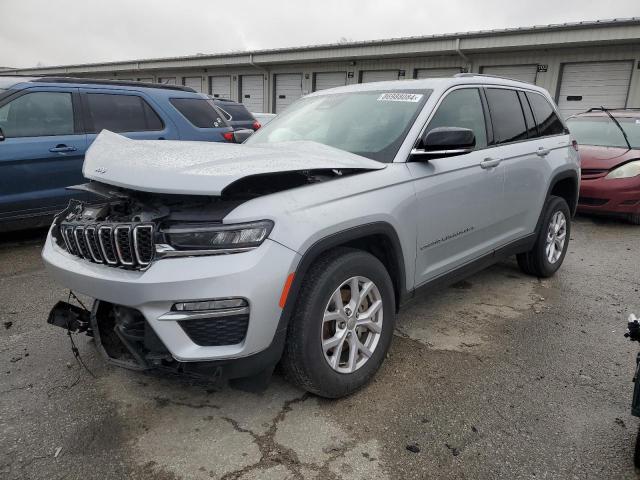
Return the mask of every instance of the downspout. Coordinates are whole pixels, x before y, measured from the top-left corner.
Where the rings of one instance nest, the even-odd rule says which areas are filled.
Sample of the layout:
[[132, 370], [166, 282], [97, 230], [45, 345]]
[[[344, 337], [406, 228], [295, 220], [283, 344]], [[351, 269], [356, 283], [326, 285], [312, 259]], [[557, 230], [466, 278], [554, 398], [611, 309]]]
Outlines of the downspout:
[[465, 67], [467, 72], [471, 72], [471, 62], [469, 58], [464, 54], [460, 47], [460, 38], [456, 38], [456, 41], [455, 46], [456, 52], [464, 61], [466, 65]]

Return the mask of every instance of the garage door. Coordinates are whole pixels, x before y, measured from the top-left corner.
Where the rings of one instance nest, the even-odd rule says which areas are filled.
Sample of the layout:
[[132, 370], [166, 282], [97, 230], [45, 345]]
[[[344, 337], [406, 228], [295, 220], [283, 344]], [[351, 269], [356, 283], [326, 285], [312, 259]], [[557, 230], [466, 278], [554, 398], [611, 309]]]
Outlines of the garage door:
[[457, 68], [435, 68], [421, 69], [417, 69], [416, 72], [415, 78], [419, 79], [426, 78], [436, 78], [451, 77], [456, 74], [461, 72], [461, 68], [455, 67]]
[[279, 113], [296, 100], [302, 96], [302, 74], [277, 74], [275, 77], [275, 108], [274, 113]]
[[184, 77], [183, 81], [183, 85], [192, 88], [196, 91], [198, 92], [202, 92], [202, 77], [197, 76], [199, 77]]
[[317, 91], [346, 85], [346, 72], [319, 72], [314, 74], [314, 86], [313, 90]]
[[481, 68], [481, 73], [489, 75], [494, 75], [535, 84], [537, 72], [537, 65], [522, 65], [500, 66], [486, 66]]
[[613, 108], [625, 107], [626, 103], [632, 74], [633, 62], [629, 61], [621, 61], [619, 62], [596, 62], [567, 64], [563, 65], [560, 88], [558, 98], [558, 106], [563, 117], [565, 118], [576, 113], [582, 112], [590, 108], [602, 106]]
[[264, 112], [264, 77], [261, 75], [244, 75], [240, 77], [240, 100], [247, 108], [251, 112]]
[[365, 83], [381, 81], [398, 80], [398, 70], [377, 70], [373, 71], [361, 71], [361, 83]]
[[158, 83], [159, 83], [167, 85], [176, 85], [176, 77], [158, 77]]
[[215, 98], [231, 99], [231, 80], [230, 76], [211, 76], [210, 79], [210, 94]]

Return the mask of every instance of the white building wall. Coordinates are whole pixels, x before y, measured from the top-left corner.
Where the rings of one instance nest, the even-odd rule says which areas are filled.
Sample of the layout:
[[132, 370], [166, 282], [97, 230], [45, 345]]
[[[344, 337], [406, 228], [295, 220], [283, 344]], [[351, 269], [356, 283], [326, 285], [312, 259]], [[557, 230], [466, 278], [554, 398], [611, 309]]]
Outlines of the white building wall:
[[635, 45], [613, 45], [602, 47], [584, 47], [558, 48], [477, 54], [472, 52], [464, 52], [466, 59], [457, 54], [436, 56], [397, 54], [393, 56], [355, 60], [325, 61], [268, 65], [256, 67], [246, 65], [181, 69], [162, 69], [119, 71], [115, 74], [84, 74], [96, 78], [132, 78], [153, 77], [155, 81], [163, 77], [176, 77], [177, 83], [182, 84], [183, 77], [202, 76], [204, 92], [208, 93], [209, 84], [208, 77], [215, 75], [229, 75], [231, 79], [231, 99], [238, 101], [238, 83], [240, 75], [265, 74], [264, 111], [273, 111], [274, 101], [274, 79], [277, 74], [293, 73], [302, 75], [303, 96], [312, 92], [313, 73], [318, 72], [347, 72], [347, 84], [358, 83], [362, 70], [392, 70], [404, 71], [404, 75], [400, 79], [413, 79], [417, 68], [461, 68], [473, 72], [479, 72], [483, 67], [492, 66], [535, 64], [545, 68], [537, 73], [536, 84], [545, 88], [556, 98], [559, 90], [560, 75], [563, 63], [611, 60], [634, 60], [634, 65], [628, 99], [628, 107], [640, 107], [640, 70], [638, 66], [640, 58], [640, 39]]

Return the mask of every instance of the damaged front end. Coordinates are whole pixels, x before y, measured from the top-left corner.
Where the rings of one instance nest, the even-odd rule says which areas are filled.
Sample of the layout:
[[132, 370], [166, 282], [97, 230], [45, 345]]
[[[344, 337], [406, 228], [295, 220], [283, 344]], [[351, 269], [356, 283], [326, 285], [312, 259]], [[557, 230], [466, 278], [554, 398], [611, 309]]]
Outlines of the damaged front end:
[[[274, 223], [268, 220], [239, 224], [224, 224], [223, 220], [234, 208], [247, 201], [267, 194], [341, 177], [343, 172], [322, 171], [318, 172], [288, 172], [259, 177], [248, 177], [233, 184], [220, 196], [179, 195], [142, 192], [95, 182], [73, 187], [97, 195], [102, 200], [90, 204], [73, 200], [66, 209], [57, 216], [51, 230], [51, 237], [55, 245], [81, 261], [142, 275], [158, 259], [207, 255], [227, 255], [257, 248], [267, 237]], [[215, 378], [231, 378], [242, 373], [231, 361], [177, 361], [140, 311], [117, 303], [117, 297], [105, 302], [95, 293], [96, 300], [91, 311], [60, 301], [50, 312], [48, 323], [65, 329], [70, 333], [86, 333], [94, 337], [99, 349], [112, 364], [135, 370], [158, 369], [196, 377]], [[242, 344], [247, 334], [249, 319], [249, 304], [245, 301], [232, 305], [228, 298], [213, 306], [207, 302], [206, 312], [183, 312], [179, 306], [166, 313], [159, 321], [176, 323], [196, 347], [228, 347]], [[249, 370], [264, 368], [264, 364], [255, 363]], [[135, 275], [127, 281], [136, 282]]]

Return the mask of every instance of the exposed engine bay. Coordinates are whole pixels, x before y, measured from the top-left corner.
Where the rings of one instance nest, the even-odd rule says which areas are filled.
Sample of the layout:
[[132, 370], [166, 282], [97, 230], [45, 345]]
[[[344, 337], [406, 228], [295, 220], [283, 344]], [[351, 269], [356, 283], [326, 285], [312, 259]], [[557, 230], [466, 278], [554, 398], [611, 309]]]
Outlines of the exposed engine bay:
[[[146, 269], [156, 257], [176, 255], [176, 250], [167, 236], [170, 228], [197, 228], [201, 225], [222, 224], [222, 220], [234, 209], [246, 201], [281, 191], [326, 181], [361, 172], [363, 170], [319, 170], [282, 172], [245, 177], [229, 185], [220, 196], [210, 196], [152, 193], [122, 188], [94, 181], [71, 188], [90, 195], [95, 199], [90, 202], [74, 200], [56, 218], [52, 232], [57, 244], [71, 253], [92, 262], [130, 269]], [[238, 245], [236, 249], [219, 249], [225, 253], [235, 253], [251, 245]], [[195, 255], [198, 249], [196, 244], [184, 247]]]

